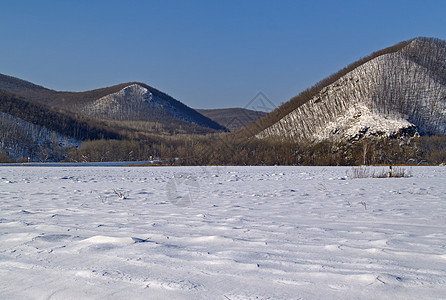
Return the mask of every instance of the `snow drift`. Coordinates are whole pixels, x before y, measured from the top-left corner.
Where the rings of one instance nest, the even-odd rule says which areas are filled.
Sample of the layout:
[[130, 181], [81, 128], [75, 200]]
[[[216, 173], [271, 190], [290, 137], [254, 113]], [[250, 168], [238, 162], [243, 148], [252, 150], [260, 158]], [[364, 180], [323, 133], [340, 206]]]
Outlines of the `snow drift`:
[[[442, 299], [446, 293], [446, 203], [443, 198], [446, 193], [446, 167], [415, 167], [411, 169], [412, 178], [372, 178], [356, 179], [346, 176], [352, 168], [338, 167], [167, 167], [152, 168], [91, 167], [1, 167], [0, 172], [0, 298], [5, 299], [82, 299], [337, 299]], [[182, 179], [188, 174], [199, 189], [188, 206], [177, 205], [169, 195], [170, 182], [176, 181], [178, 197], [192, 186]], [[113, 189], [129, 192], [128, 199], [119, 199]]]

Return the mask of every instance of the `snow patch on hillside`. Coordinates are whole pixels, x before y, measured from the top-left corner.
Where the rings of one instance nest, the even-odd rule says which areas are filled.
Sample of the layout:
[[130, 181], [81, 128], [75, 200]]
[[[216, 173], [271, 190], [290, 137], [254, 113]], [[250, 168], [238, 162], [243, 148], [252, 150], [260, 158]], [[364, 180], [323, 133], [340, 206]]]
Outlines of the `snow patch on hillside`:
[[415, 125], [403, 118], [403, 116], [389, 115], [378, 113], [373, 113], [366, 105], [361, 104], [350, 107], [346, 112], [345, 115], [341, 116], [335, 121], [328, 123], [323, 130], [314, 134], [314, 139], [321, 141], [335, 136], [340, 139], [350, 139], [357, 140], [363, 137], [397, 136], [401, 134], [401, 131], [409, 131], [413, 134], [417, 134]]
[[144, 112], [150, 109], [150, 110], [163, 109], [166, 105], [166, 101], [153, 96], [153, 95], [148, 89], [137, 84], [132, 84], [115, 93], [103, 97], [97, 100], [91, 105], [84, 108], [83, 113], [97, 117], [106, 119], [119, 120], [123, 120], [144, 119]]
[[161, 93], [150, 90], [138, 84], [132, 84], [115, 93], [103, 97], [95, 101], [94, 103], [83, 108], [82, 113], [103, 119], [125, 121], [139, 121], [160, 122], [158, 123], [169, 122], [167, 118], [173, 118], [207, 127], [208, 125], [198, 121], [187, 111], [180, 106], [171, 98]]
[[[92, 108], [100, 111], [110, 109], [117, 111], [121, 106], [130, 104], [142, 103], [152, 101], [152, 93], [147, 89], [137, 84], [133, 84], [117, 92], [103, 97], [99, 99], [94, 103]], [[154, 101], [153, 104], [159, 104]]]

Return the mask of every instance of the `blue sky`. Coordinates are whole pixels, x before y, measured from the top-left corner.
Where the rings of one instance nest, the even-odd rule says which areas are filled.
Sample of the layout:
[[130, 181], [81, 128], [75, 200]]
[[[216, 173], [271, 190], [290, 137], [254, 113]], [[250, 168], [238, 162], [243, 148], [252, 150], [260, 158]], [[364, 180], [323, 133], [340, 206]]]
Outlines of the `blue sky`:
[[285, 102], [303, 90], [358, 59], [375, 51], [418, 36], [425, 36], [446, 39], [446, 1], [390, 1], [242, 1], [109, 1], [82, 0], [72, 1], [16, 1], [2, 1], [0, 8], [0, 73], [18, 77], [55, 90], [81, 91], [104, 87], [124, 82], [140, 81], [163, 91], [194, 108], [244, 107], [258, 92], [262, 92], [276, 105]]

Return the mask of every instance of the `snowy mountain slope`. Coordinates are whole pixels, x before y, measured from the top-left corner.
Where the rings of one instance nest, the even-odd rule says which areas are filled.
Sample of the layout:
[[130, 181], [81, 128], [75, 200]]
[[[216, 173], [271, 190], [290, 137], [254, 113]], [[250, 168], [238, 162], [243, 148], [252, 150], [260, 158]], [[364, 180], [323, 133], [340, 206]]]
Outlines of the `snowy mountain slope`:
[[[155, 128], [149, 133], [176, 133], [177, 128], [182, 133], [206, 133], [218, 130], [225, 130], [225, 128], [175, 99], [164, 93], [145, 84], [133, 82], [121, 84], [105, 88], [82, 92], [60, 92], [48, 89], [20, 79], [0, 74], [0, 92], [15, 97], [31, 102], [55, 111], [60, 111], [70, 115], [80, 120], [87, 120], [94, 123], [97, 119], [117, 121], [135, 121], [150, 122], [143, 128]], [[111, 127], [117, 126], [119, 131], [125, 128], [133, 130], [128, 123], [110, 123], [106, 126]]]
[[[59, 92], [48, 89], [17, 78], [0, 74], [0, 133], [0, 154], [6, 154], [8, 158], [16, 159], [47, 160], [58, 160], [63, 159], [62, 155], [45, 155], [49, 152], [53, 153], [60, 152], [59, 148], [74, 145], [79, 145], [82, 141], [104, 139], [116, 139], [120, 140], [130, 138], [161, 140], [166, 136], [177, 134], [205, 134], [225, 130], [225, 128], [175, 99], [160, 91], [141, 83], [130, 83], [84, 92]], [[66, 144], [64, 140], [73, 140]]]
[[80, 144], [80, 140], [57, 132], [40, 125], [32, 123], [5, 113], [0, 112], [0, 149], [6, 152], [10, 157], [14, 159], [34, 157], [38, 156], [41, 161], [52, 160], [60, 160], [64, 158], [60, 147], [76, 146]]
[[348, 140], [355, 139], [365, 136], [395, 136], [421, 134], [446, 134], [446, 68], [444, 62], [446, 58], [446, 50], [444, 43], [420, 39], [415, 39], [399, 51], [379, 56], [359, 66], [329, 85], [323, 88], [308, 101], [285, 116], [272, 125], [257, 134], [258, 139], [273, 136], [292, 139], [298, 141], [318, 141], [326, 139]]
[[[152, 94], [146, 89], [136, 84], [134, 84], [126, 87], [115, 93], [107, 95], [95, 101], [91, 104], [83, 108], [83, 112], [86, 114], [105, 119], [116, 119], [121, 120], [126, 119], [141, 118], [145, 107], [156, 102], [150, 102], [152, 99]], [[143, 105], [148, 103], [149, 105]]]
[[100, 119], [134, 121], [152, 121], [161, 122], [168, 118], [173, 118], [205, 127], [209, 127], [215, 129], [223, 129], [223, 127], [200, 114], [194, 110], [184, 105], [162, 93], [157, 92], [149, 87], [138, 83], [133, 83], [116, 92], [109, 94], [83, 106], [80, 110], [81, 113], [99, 118]]

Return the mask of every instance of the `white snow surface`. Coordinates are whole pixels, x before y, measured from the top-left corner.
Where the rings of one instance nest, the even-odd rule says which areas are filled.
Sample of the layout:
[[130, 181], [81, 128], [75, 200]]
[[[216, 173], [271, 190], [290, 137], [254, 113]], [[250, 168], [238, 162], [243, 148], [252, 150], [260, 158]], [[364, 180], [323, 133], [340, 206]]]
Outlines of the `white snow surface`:
[[0, 167], [0, 299], [303, 299], [441, 299], [446, 295], [446, 167], [412, 167], [410, 178], [350, 178], [351, 167], [277, 167]]
[[374, 113], [365, 105], [358, 104], [347, 109], [344, 115], [339, 117], [336, 121], [328, 122], [322, 130], [313, 134], [317, 141], [328, 139], [335, 134], [348, 138], [356, 138], [360, 133], [364, 132], [364, 135], [370, 136], [374, 136], [396, 134], [399, 130], [413, 126], [410, 122], [400, 117], [400, 118], [393, 115], [387, 115], [380, 113]]

